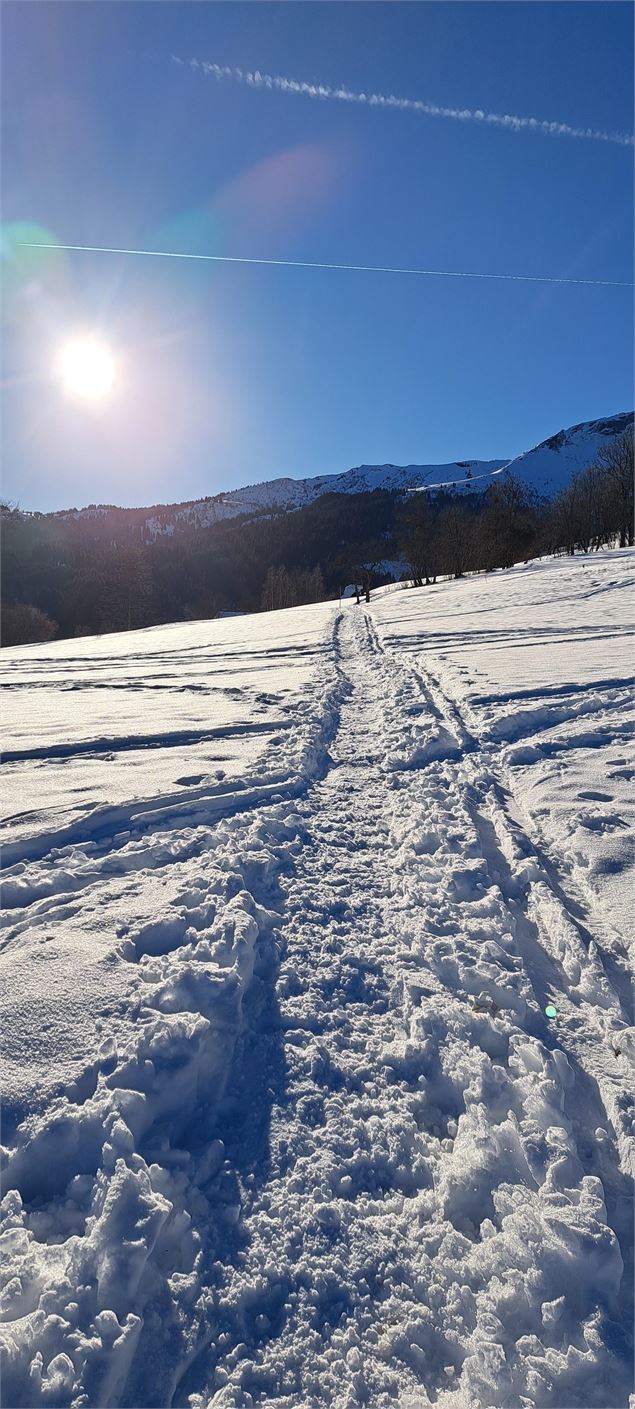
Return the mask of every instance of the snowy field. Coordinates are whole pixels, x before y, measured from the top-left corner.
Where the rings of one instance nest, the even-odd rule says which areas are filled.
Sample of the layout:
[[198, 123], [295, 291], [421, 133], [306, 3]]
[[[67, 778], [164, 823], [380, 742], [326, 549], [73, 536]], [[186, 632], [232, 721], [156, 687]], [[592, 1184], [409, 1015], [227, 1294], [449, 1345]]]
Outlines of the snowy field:
[[632, 1012], [626, 937], [633, 890], [632, 550], [540, 564], [420, 590], [382, 589], [370, 605], [337, 604], [4, 651], [5, 803], [3, 978], [4, 1079], [1, 1335], [4, 1406], [21, 1406], [332, 1409], [623, 1409], [632, 1393]]

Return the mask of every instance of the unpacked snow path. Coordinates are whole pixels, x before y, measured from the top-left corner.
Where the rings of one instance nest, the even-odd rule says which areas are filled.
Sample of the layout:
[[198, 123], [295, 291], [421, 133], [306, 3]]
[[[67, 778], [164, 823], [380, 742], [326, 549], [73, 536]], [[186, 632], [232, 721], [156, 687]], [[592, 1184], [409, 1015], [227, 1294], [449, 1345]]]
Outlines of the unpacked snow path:
[[[166, 891], [159, 920], [122, 926], [122, 954], [133, 972], [130, 994], [88, 1087], [17, 1126], [8, 1151], [10, 1193], [4, 1203], [11, 1274], [5, 1292], [9, 1404], [241, 1407], [256, 1403], [303, 1409], [442, 1405], [444, 1409], [575, 1409], [628, 1404], [632, 1230], [628, 1175], [632, 1118], [627, 1066], [630, 1017], [626, 969], [587, 932], [562, 877], [531, 839], [497, 762], [432, 670], [385, 646], [368, 611], [351, 606], [334, 620], [331, 663], [321, 671], [314, 735], [302, 745], [303, 783], [239, 816], [162, 840], [156, 863]], [[65, 1177], [47, 1189], [44, 1165], [61, 1156]], [[109, 849], [90, 866], [114, 864]], [[127, 914], [125, 889], [112, 904]]]

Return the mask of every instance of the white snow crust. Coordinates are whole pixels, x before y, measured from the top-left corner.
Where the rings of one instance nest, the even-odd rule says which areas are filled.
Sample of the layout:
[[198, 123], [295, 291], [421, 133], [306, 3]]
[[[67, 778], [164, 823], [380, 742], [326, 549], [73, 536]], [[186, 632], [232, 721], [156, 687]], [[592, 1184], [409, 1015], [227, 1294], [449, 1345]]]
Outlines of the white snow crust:
[[424, 589], [380, 589], [370, 604], [342, 603], [4, 651], [7, 826], [4, 923], [0, 951], [5, 1061], [0, 1303], [4, 1406], [331, 1409], [623, 1409], [632, 1391], [632, 1010], [626, 931], [632, 880], [632, 550], [544, 562]]

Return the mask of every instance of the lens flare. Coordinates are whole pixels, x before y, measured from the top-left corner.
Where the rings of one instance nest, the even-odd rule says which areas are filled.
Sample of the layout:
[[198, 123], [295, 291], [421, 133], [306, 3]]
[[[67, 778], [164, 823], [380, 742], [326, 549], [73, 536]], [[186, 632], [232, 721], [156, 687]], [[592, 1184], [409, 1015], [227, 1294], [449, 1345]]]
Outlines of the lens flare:
[[101, 400], [107, 397], [115, 385], [117, 370], [115, 358], [109, 348], [99, 340], [91, 336], [82, 336], [70, 340], [61, 347], [57, 361], [57, 372], [65, 391], [71, 396], [85, 400]]

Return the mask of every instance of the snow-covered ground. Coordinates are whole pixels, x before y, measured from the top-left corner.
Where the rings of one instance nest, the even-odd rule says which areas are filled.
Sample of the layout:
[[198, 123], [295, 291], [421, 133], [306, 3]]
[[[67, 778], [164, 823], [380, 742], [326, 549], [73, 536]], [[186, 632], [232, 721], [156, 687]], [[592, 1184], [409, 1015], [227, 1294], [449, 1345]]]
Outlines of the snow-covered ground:
[[[306, 688], [321, 657], [328, 649], [323, 608], [307, 608], [265, 616], [231, 616], [211, 622], [161, 626], [132, 633], [119, 633], [12, 649], [3, 654], [5, 769], [4, 802], [8, 812], [5, 855], [23, 859], [80, 836], [87, 841], [103, 830], [122, 830], [139, 824], [143, 812], [167, 812], [185, 812], [191, 822], [197, 801], [207, 814], [217, 795], [220, 809], [228, 811], [228, 792], [250, 795], [255, 786], [292, 778], [300, 715], [312, 719], [314, 705]], [[291, 729], [291, 751], [280, 746]]]
[[632, 663], [628, 587], [635, 555], [629, 551], [539, 564], [424, 590], [382, 589], [369, 607], [353, 602], [5, 651], [8, 830], [2, 968], [5, 1051], [2, 1341], [5, 1406], [145, 1406], [416, 1409], [610, 1409], [627, 1405], [632, 1385], [632, 1019], [625, 931], [632, 886]]

